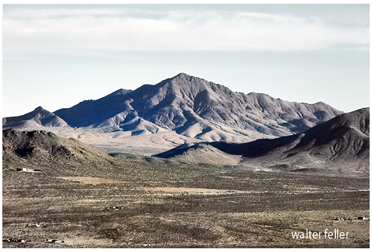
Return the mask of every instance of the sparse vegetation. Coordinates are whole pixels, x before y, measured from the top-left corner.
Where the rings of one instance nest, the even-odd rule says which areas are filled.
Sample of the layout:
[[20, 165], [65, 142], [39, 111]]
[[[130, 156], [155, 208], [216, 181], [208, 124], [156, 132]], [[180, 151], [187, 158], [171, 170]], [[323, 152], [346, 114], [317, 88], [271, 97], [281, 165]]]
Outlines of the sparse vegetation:
[[[316, 180], [296, 174], [277, 175], [272, 173], [234, 172], [228, 173], [231, 178], [220, 178], [220, 169], [208, 171], [214, 174], [208, 177], [208, 185], [202, 176], [199, 181], [194, 167], [193, 174], [195, 179], [188, 182], [178, 181], [178, 185], [188, 188], [215, 187], [228, 190], [222, 193], [208, 194], [189, 191], [177, 192], [148, 191], [140, 189], [153, 184], [169, 186], [169, 181], [160, 182], [159, 177], [143, 182], [141, 180], [131, 181], [131, 174], [126, 181], [120, 176], [120, 183], [89, 184], [62, 179], [41, 173], [23, 173], [15, 171], [3, 171], [3, 238], [23, 238], [31, 241], [24, 243], [3, 243], [3, 247], [142, 247], [145, 243], [152, 247], [369, 247], [369, 220], [357, 220], [359, 216], [369, 216], [369, 191], [360, 191], [369, 189], [368, 179], [352, 178], [337, 178]], [[336, 227], [350, 230], [354, 236], [343, 242], [328, 240], [306, 242], [290, 239], [290, 231], [317, 230]], [[248, 184], [241, 181], [242, 173], [247, 180], [256, 180], [254, 192]], [[47, 223], [45, 228], [25, 227], [29, 223]], [[62, 244], [49, 244], [44, 241], [49, 238], [64, 240]], [[293, 187], [289, 190], [279, 186], [286, 182]], [[333, 220], [335, 215], [351, 220], [343, 221]], [[231, 191], [235, 187], [246, 190], [245, 192]], [[310, 192], [306, 189], [311, 186], [317, 188]]]
[[[252, 171], [240, 166], [199, 165], [124, 154], [109, 155], [77, 141], [57, 139], [56, 145], [64, 146], [72, 157], [65, 160], [66, 151], [56, 151], [52, 157], [36, 155], [29, 158], [23, 158], [16, 155], [9, 149], [3, 152], [3, 239], [25, 240], [25, 242], [3, 242], [3, 247], [32, 248], [99, 248], [186, 247], [232, 248], [263, 247], [369, 247], [369, 177], [322, 176], [304, 173]], [[323, 231], [327, 228], [350, 231], [350, 238], [346, 240], [327, 239], [311, 240], [292, 239], [291, 232]], [[28, 172], [16, 171], [20, 166], [40, 170], [42, 172]], [[48, 243], [48, 239], [62, 242]], [[34, 224], [43, 224], [40, 228]]]

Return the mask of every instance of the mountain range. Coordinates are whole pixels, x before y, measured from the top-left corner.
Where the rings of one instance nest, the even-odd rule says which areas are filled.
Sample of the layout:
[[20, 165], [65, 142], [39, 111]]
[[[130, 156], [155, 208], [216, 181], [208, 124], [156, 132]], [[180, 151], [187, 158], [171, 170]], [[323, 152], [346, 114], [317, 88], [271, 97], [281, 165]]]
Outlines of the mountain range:
[[52, 113], [40, 107], [25, 115], [14, 117], [3, 118], [3, 128], [32, 129], [37, 127], [82, 129], [87, 132], [113, 133], [124, 136], [152, 135], [162, 133], [166, 134], [171, 132], [177, 144], [184, 142], [219, 141], [240, 143], [263, 138], [272, 138], [296, 134], [304, 131], [316, 125], [327, 121], [342, 112], [322, 102], [311, 104], [285, 101], [271, 97], [265, 94], [257, 93], [246, 94], [233, 91], [226, 87], [200, 78], [181, 73], [173, 77], [166, 79], [155, 85], [143, 85], [135, 90], [120, 89], [100, 99], [83, 101], [73, 107], [60, 109]]
[[[234, 92], [224, 86], [196, 77], [181, 73], [173, 77], [164, 80], [155, 85], [143, 85], [135, 90], [120, 89], [100, 99], [83, 101], [70, 108], [63, 108], [51, 113], [40, 106], [31, 112], [21, 116], [3, 118], [3, 129], [24, 130], [24, 131], [43, 130], [50, 131], [61, 137], [75, 138], [111, 153], [115, 152], [150, 155], [157, 157], [174, 159], [190, 163], [209, 163], [221, 165], [236, 165], [258, 169], [301, 171], [327, 170], [355, 174], [369, 172], [369, 107], [348, 113], [344, 113], [322, 102], [311, 104], [285, 101], [271, 97], [267, 94]], [[29, 148], [24, 146], [22, 138], [20, 144], [22, 151], [29, 151], [34, 155], [39, 150], [35, 144]], [[58, 148], [46, 151], [50, 154], [63, 149]]]
[[[369, 173], [369, 108], [364, 108], [352, 112], [339, 115], [332, 119], [326, 122], [313, 127], [306, 131], [295, 135], [270, 139], [261, 139], [245, 143], [204, 142], [189, 146], [183, 145], [154, 156], [164, 158], [171, 158], [186, 161], [198, 160], [200, 162], [207, 162], [212, 160], [216, 160], [217, 156], [223, 156], [224, 161], [229, 160], [236, 162], [229, 164], [246, 164], [250, 166], [275, 169], [296, 170], [306, 171], [319, 169], [323, 172], [328, 169], [335, 173]], [[239, 156], [239, 159], [232, 159], [229, 155]]]

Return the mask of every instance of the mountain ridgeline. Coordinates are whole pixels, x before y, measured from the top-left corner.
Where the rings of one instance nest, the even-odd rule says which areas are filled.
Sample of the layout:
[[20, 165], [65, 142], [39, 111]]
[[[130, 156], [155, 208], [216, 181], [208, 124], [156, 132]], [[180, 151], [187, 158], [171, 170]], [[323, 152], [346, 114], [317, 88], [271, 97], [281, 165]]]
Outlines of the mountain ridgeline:
[[20, 127], [27, 120], [31, 120], [35, 123], [45, 127], [66, 126], [81, 128], [98, 128], [104, 132], [129, 131], [131, 135], [151, 134], [172, 131], [184, 137], [206, 141], [244, 142], [262, 138], [271, 138], [290, 135], [302, 132], [318, 124], [329, 120], [342, 112], [335, 109], [328, 105], [321, 102], [310, 104], [284, 101], [280, 99], [275, 99], [266, 94], [254, 93], [245, 94], [232, 91], [226, 87], [206, 80], [181, 73], [172, 78], [166, 79], [155, 85], [144, 85], [133, 91], [121, 89], [102, 98], [97, 100], [84, 101], [70, 108], [61, 109], [51, 113], [59, 123], [49, 124], [31, 117], [16, 117], [3, 119], [3, 128]]
[[29, 128], [36, 127], [41, 125], [47, 127], [59, 127], [68, 126], [66, 122], [62, 119], [54, 114], [48, 111], [41, 107], [37, 107], [35, 110], [24, 115], [15, 117], [11, 117], [3, 118], [2, 120], [3, 128]]
[[226, 154], [241, 156], [240, 164], [246, 164], [276, 169], [303, 170], [319, 169], [323, 171], [327, 169], [331, 170], [334, 175], [336, 172], [353, 174], [362, 173], [369, 173], [369, 108], [364, 108], [359, 110], [344, 114], [339, 115], [332, 119], [324, 123], [318, 125], [302, 133], [274, 139], [262, 139], [242, 144], [234, 143], [212, 142], [199, 143], [191, 146], [183, 145], [163, 153], [156, 155], [157, 157], [168, 158], [182, 157], [182, 160], [187, 161], [188, 156], [195, 157], [200, 150], [203, 150], [204, 159], [208, 160], [208, 155], [214, 155], [216, 149]]

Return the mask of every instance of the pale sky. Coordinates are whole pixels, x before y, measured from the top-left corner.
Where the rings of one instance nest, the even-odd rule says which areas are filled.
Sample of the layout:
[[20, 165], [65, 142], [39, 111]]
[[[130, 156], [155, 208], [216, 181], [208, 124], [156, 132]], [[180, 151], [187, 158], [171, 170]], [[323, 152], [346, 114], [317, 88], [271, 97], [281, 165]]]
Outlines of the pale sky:
[[67, 108], [87, 99], [98, 99], [120, 88], [133, 90], [144, 84], [154, 84], [182, 72], [220, 84], [240, 93], [261, 92], [283, 100], [312, 103], [322, 101], [344, 112], [349, 112], [369, 105], [369, 4], [271, 5], [255, 5], [251, 4], [235, 5], [218, 4], [196, 5], [35, 5], [4, 4], [3, 9], [3, 100], [2, 107], [3, 117], [22, 115], [40, 106], [52, 112], [62, 108]]

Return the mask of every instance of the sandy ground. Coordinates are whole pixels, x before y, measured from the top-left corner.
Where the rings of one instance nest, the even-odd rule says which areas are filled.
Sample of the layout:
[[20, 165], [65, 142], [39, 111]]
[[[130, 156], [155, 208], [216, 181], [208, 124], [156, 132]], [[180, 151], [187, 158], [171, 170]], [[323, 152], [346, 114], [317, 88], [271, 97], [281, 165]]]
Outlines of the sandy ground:
[[59, 177], [59, 178], [67, 180], [80, 182], [90, 184], [96, 185], [99, 184], [111, 184], [124, 183], [126, 182], [110, 179], [101, 178], [95, 177]]
[[[333, 178], [334, 182], [333, 190], [328, 191], [331, 181], [325, 179], [325, 185], [320, 184], [316, 187], [323, 190], [300, 190], [299, 177], [279, 178], [265, 174], [255, 174], [257, 183], [254, 193], [243, 190], [207, 188], [188, 186], [173, 187], [161, 186], [152, 187], [141, 185], [129, 187], [122, 181], [96, 177], [71, 177], [55, 178], [39, 173], [25, 173], [8, 171], [3, 173], [6, 182], [3, 186], [3, 239], [20, 239], [26, 242], [3, 242], [3, 248], [152, 248], [236, 248], [263, 247], [267, 248], [296, 247], [328, 248], [369, 247], [369, 192], [367, 187], [353, 183], [345, 186], [347, 180]], [[282, 193], [260, 190], [264, 183], [278, 183], [289, 182], [296, 178], [297, 193]], [[318, 239], [302, 238], [293, 238], [293, 232], [307, 232], [324, 232]], [[323, 236], [325, 231], [330, 232], [336, 230], [349, 233], [347, 239], [332, 239]], [[242, 176], [234, 174], [224, 175], [227, 182]], [[47, 243], [47, 239], [55, 239], [64, 243]], [[23, 183], [15, 183], [21, 179]]]
[[[211, 189], [199, 188], [176, 187], [135, 187], [134, 190], [142, 190], [150, 192], [165, 193], [173, 193], [180, 194], [185, 193], [190, 194], [213, 195], [225, 194], [244, 193], [249, 193], [248, 191], [228, 190]], [[94, 177], [59, 177], [59, 178], [67, 180], [80, 182], [93, 185], [102, 184], [122, 184], [122, 183], [126, 184], [126, 182], [121, 181], [117, 180], [100, 178]]]

